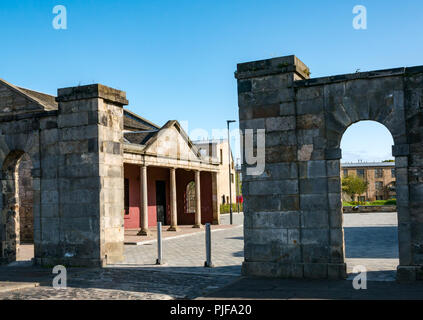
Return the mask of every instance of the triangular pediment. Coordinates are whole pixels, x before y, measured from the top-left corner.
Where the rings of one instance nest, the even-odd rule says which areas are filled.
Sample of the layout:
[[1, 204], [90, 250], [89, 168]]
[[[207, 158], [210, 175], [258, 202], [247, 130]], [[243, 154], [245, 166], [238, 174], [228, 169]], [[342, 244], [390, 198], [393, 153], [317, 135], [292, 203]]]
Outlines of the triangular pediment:
[[162, 157], [193, 161], [199, 161], [203, 160], [196, 146], [191, 141], [188, 136], [177, 121], [170, 121], [160, 129], [148, 142], [145, 148], [145, 153], [152, 154]]

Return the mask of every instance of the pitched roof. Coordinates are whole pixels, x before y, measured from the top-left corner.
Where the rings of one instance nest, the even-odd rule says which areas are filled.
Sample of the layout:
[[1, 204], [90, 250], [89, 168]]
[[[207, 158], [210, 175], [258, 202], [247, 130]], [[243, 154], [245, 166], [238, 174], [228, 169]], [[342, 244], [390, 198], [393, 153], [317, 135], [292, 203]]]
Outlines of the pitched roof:
[[160, 127], [146, 119], [126, 109], [124, 109], [124, 129], [133, 131], [144, 130], [156, 130], [160, 129]]
[[39, 92], [24, 88], [20, 87], [17, 87], [21, 90], [27, 95], [42, 102], [45, 107], [51, 110], [57, 110], [58, 108], [58, 104], [55, 99], [57, 98], [54, 96]]
[[[48, 111], [53, 110], [58, 110], [58, 104], [55, 96], [43, 93], [29, 89], [16, 86], [0, 78], [0, 82], [12, 90], [24, 96], [35, 103], [40, 106], [40, 110], [44, 110]], [[124, 108], [124, 129], [133, 131], [144, 130], [156, 130], [160, 129], [160, 127], [146, 119]]]
[[395, 166], [395, 162], [354, 162], [350, 163], [341, 163], [341, 167], [344, 168], [363, 167], [393, 167]]
[[31, 90], [24, 88], [19, 87], [12, 84], [0, 78], [0, 82], [12, 90], [24, 96], [28, 99], [37, 104], [41, 107], [42, 110], [57, 110], [58, 106], [57, 102], [55, 101], [55, 97], [50, 95]]
[[158, 130], [154, 130], [156, 131], [133, 132], [125, 132], [124, 134], [124, 138], [130, 143], [144, 145], [155, 135], [157, 134]]

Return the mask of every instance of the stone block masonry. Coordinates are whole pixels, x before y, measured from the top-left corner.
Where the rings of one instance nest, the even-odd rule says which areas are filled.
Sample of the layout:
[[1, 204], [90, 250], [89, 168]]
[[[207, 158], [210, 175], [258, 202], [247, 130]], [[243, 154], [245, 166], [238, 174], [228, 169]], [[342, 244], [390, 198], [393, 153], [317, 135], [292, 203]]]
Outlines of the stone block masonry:
[[394, 138], [393, 154], [402, 170], [397, 186], [398, 199], [400, 264], [398, 268], [398, 279], [403, 280], [423, 279], [423, 239], [422, 234], [423, 206], [423, 122], [423, 67], [391, 69], [314, 79], [309, 79], [309, 68], [294, 56], [283, 57], [239, 64], [235, 75], [238, 81], [238, 96], [240, 129], [266, 129], [266, 165], [264, 173], [258, 176], [248, 176], [243, 164], [243, 181], [245, 228], [245, 259], [242, 270], [245, 275], [297, 278], [322, 278], [337, 279], [346, 278], [340, 177], [341, 139], [344, 132], [351, 124], [363, 120], [375, 120], [386, 126]]
[[[59, 89], [55, 103], [50, 96], [42, 95], [45, 100], [40, 100], [30, 95], [23, 95], [21, 89], [3, 82], [0, 87], [3, 96], [8, 95], [12, 97], [6, 101], [16, 101], [15, 96], [23, 99], [22, 108], [28, 111], [20, 114], [20, 109], [6, 114], [7, 105], [0, 115], [0, 159], [3, 164], [1, 180], [3, 189], [9, 191], [3, 195], [0, 235], [0, 245], [1, 261], [6, 262], [13, 261], [20, 242], [28, 237], [25, 226], [19, 231], [18, 221], [10, 218], [17, 215], [13, 212], [25, 198], [32, 197], [33, 225], [33, 238], [35, 246], [35, 263], [48, 266], [60, 264], [64, 265], [97, 267], [121, 261], [123, 257], [123, 150], [121, 145], [123, 141], [123, 105], [128, 104], [125, 93], [99, 84]], [[32, 177], [32, 194], [17, 194], [17, 184], [14, 178], [19, 161], [22, 166], [19, 184], [29, 183], [28, 179]], [[21, 226], [26, 216], [21, 214]], [[26, 165], [27, 161], [33, 167], [29, 170]], [[21, 234], [20, 239], [16, 236], [17, 232]], [[21, 205], [21, 212], [26, 208]]]

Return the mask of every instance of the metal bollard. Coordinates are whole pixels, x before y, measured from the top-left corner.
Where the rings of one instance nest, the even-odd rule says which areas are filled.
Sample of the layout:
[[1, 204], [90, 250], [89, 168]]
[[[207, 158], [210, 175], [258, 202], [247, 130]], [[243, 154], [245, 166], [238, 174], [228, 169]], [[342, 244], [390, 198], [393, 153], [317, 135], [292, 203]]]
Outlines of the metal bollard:
[[158, 257], [156, 261], [156, 265], [161, 265], [162, 263], [162, 224], [163, 223], [159, 222], [157, 224], [157, 243], [158, 253]]
[[204, 264], [205, 267], [209, 267], [210, 268], [214, 267], [211, 260], [211, 232], [210, 223], [206, 223], [205, 228], [206, 255], [206, 260]]

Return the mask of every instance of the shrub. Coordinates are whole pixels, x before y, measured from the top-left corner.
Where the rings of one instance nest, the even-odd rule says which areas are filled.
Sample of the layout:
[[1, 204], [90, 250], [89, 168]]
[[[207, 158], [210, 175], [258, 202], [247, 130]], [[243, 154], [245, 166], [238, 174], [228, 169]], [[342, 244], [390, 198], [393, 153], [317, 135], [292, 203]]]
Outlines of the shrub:
[[[220, 207], [220, 213], [229, 213], [230, 211], [230, 205], [228, 204], [221, 204]], [[233, 212], [237, 212], [238, 210], [238, 205], [235, 203], [233, 203], [232, 206], [232, 210]], [[243, 204], [241, 203], [239, 204], [240, 212], [244, 211], [243, 210]]]

